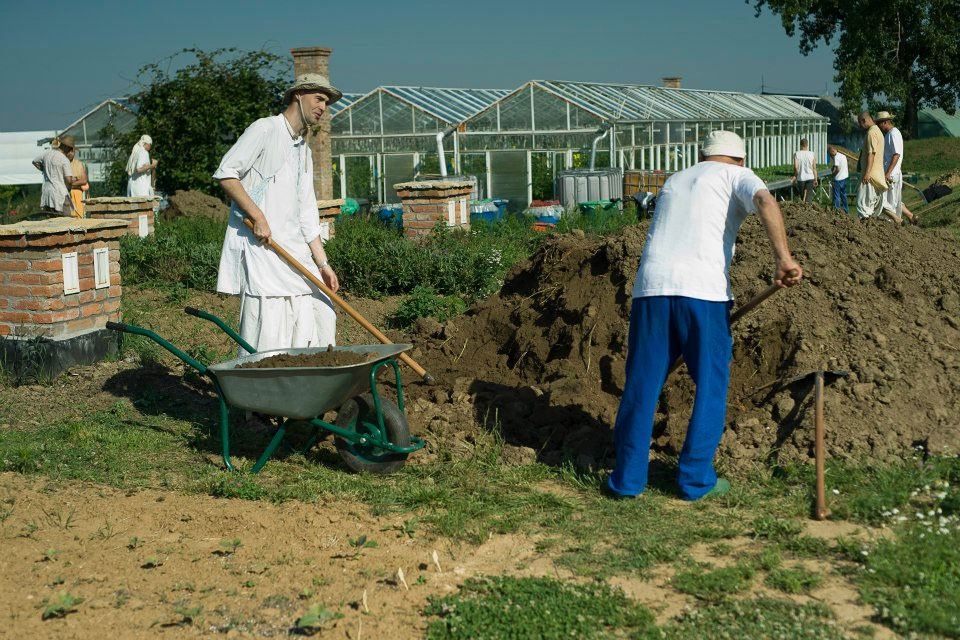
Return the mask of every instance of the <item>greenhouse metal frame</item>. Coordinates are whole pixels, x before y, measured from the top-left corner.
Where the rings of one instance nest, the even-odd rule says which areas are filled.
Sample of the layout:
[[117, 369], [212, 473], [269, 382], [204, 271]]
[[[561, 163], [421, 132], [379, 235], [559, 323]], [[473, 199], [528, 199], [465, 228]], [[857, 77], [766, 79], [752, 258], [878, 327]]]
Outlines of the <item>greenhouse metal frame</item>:
[[[456, 128], [444, 150], [454, 171], [478, 175], [483, 194], [504, 197], [525, 206], [536, 196], [551, 192], [556, 171], [587, 166], [592, 143], [606, 129], [610, 130], [598, 147], [597, 166], [641, 170], [677, 171], [696, 163], [701, 139], [713, 129], [733, 130], [744, 138], [747, 146], [747, 165], [753, 168], [789, 164], [803, 137], [820, 159], [826, 157], [828, 119], [784, 96], [658, 87], [643, 85], [533, 80], [512, 91], [381, 87], [339, 110], [332, 119], [332, 147], [341, 167], [365, 157], [379, 202], [391, 201], [393, 177], [391, 156], [410, 155], [403, 178], [413, 178], [427, 159], [437, 158], [435, 135], [446, 126]], [[410, 110], [410, 124], [396, 125], [397, 101]], [[346, 171], [340, 171], [341, 192], [351, 196]], [[442, 110], [441, 99], [453, 100], [459, 107]]]

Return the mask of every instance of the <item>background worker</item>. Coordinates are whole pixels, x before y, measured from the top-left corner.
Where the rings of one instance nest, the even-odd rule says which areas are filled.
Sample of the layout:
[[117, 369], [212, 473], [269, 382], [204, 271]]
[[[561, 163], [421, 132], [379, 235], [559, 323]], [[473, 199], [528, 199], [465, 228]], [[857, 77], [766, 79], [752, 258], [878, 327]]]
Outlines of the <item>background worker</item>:
[[858, 124], [864, 132], [864, 139], [861, 149], [858, 165], [861, 176], [857, 200], [857, 210], [859, 219], [863, 220], [881, 212], [883, 205], [883, 195], [887, 188], [883, 165], [884, 141], [882, 132], [875, 123], [869, 111], [863, 111], [858, 118]]
[[79, 182], [72, 185], [70, 189], [69, 195], [72, 206], [72, 217], [85, 218], [85, 197], [89, 189], [88, 175], [85, 166], [76, 155], [76, 150], [72, 149], [67, 155], [71, 163], [71, 168], [74, 176]]
[[41, 191], [41, 210], [55, 215], [71, 215], [72, 205], [68, 190], [81, 184], [80, 178], [75, 178], [68, 155], [75, 149], [75, 139], [70, 135], [55, 139], [50, 149], [33, 160], [32, 164], [43, 173], [43, 181]]
[[126, 172], [128, 176], [127, 191], [127, 197], [150, 197], [154, 195], [152, 183], [152, 176], [158, 164], [156, 160], [151, 161], [149, 152], [152, 148], [152, 138], [144, 133], [133, 147], [126, 165]]
[[905, 215], [911, 223], [915, 222], [913, 214], [903, 205], [902, 196], [903, 183], [902, 174], [902, 166], [904, 147], [902, 135], [898, 128], [893, 125], [893, 115], [886, 111], [882, 111], [877, 114], [876, 122], [884, 136], [884, 154], [883, 165], [888, 188], [884, 194], [883, 203], [884, 212], [900, 221]]
[[848, 212], [847, 188], [847, 183], [849, 175], [847, 157], [843, 154], [838, 152], [835, 146], [828, 145], [828, 154], [831, 159], [832, 187], [832, 206], [845, 212]]
[[[263, 243], [268, 239], [275, 240], [335, 292], [339, 287], [338, 278], [328, 262], [320, 237], [319, 219], [313, 182], [313, 162], [305, 138], [308, 128], [317, 124], [328, 106], [343, 96], [321, 74], [304, 74], [284, 93], [284, 111], [276, 116], [261, 118], [250, 125], [226, 154], [214, 175], [232, 202], [218, 273], [217, 292], [241, 295], [240, 314], [240, 335], [258, 351], [332, 345], [335, 341], [336, 317], [331, 301], [313, 285]], [[243, 223], [244, 215], [255, 224], [252, 232]]]
[[813, 152], [809, 150], [809, 144], [807, 139], [800, 140], [800, 149], [795, 153], [794, 160], [794, 173], [793, 182], [797, 186], [801, 193], [801, 197], [804, 202], [811, 202], [813, 191], [819, 184], [816, 158]]
[[633, 291], [624, 389], [614, 429], [616, 465], [606, 484], [613, 497], [633, 497], [646, 488], [653, 421], [660, 393], [671, 364], [682, 354], [697, 388], [693, 411], [679, 460], [678, 481], [680, 496], [688, 501], [725, 493], [731, 485], [717, 476], [712, 463], [725, 426], [726, 402], [732, 352], [729, 312], [733, 298], [728, 275], [739, 227], [749, 214], [758, 212], [765, 227], [776, 263], [774, 281], [783, 287], [799, 284], [803, 271], [788, 249], [782, 216], [778, 204], [761, 179], [744, 166], [745, 150], [743, 140], [733, 132], [720, 130], [709, 133], [702, 147], [702, 162], [672, 175], [660, 191], [652, 224], [648, 232]]

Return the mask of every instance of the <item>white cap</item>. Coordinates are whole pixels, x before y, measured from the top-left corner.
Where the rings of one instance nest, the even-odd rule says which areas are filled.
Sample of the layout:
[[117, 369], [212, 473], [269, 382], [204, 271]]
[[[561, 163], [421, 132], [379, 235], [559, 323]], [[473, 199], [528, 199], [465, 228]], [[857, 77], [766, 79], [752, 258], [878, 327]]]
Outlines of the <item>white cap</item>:
[[705, 137], [702, 148], [702, 154], [705, 156], [720, 155], [729, 156], [735, 158], [745, 158], [745, 146], [743, 140], [734, 132], [722, 130], [716, 130], [711, 132]]

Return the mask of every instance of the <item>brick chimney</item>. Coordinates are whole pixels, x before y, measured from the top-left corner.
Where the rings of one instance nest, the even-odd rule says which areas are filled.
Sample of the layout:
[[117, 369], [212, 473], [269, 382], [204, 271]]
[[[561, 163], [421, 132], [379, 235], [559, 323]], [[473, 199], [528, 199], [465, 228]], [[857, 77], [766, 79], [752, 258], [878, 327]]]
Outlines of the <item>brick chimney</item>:
[[[333, 198], [330, 133], [330, 116], [328, 112], [323, 117], [315, 135], [311, 135], [308, 142], [311, 149], [314, 168], [314, 185], [317, 198], [321, 200], [328, 200]], [[303, 47], [291, 49], [291, 53], [294, 61], [294, 72], [296, 76], [306, 73], [319, 73], [330, 79], [329, 68], [329, 59], [332, 52], [332, 48], [320, 47]]]
[[682, 77], [676, 76], [669, 77], [662, 77], [662, 86], [665, 88], [677, 89], [681, 88]]

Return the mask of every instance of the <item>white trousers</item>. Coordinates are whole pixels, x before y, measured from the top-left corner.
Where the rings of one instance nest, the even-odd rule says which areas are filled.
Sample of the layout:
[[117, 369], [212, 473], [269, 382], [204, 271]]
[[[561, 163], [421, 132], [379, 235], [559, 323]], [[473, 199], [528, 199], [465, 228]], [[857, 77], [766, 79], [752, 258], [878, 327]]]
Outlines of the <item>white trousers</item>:
[[857, 199], [857, 209], [858, 217], [862, 219], [867, 218], [880, 213], [883, 207], [883, 195], [870, 181], [865, 184], [861, 183], [859, 187]]
[[892, 176], [888, 184], [888, 189], [883, 195], [883, 208], [891, 213], [897, 218], [901, 218], [902, 193], [903, 185], [902, 176]]
[[[241, 295], [240, 320], [240, 336], [259, 352], [269, 350], [314, 347], [323, 347], [335, 344], [336, 326], [336, 315], [331, 301], [322, 294], [279, 297]], [[239, 349], [240, 356], [247, 354], [244, 350]]]

